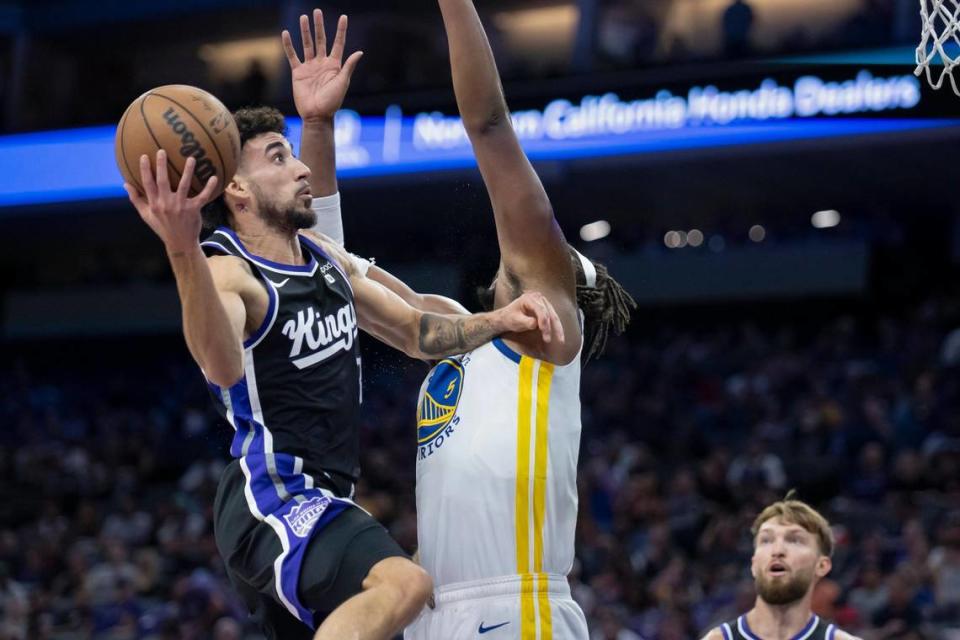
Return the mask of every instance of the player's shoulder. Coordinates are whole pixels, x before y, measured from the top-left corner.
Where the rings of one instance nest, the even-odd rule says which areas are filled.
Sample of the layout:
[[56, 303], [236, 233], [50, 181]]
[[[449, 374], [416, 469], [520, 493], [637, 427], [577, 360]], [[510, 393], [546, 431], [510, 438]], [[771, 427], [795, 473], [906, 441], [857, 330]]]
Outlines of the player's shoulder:
[[216, 287], [221, 290], [240, 290], [245, 286], [256, 282], [252, 267], [242, 258], [228, 254], [215, 254], [207, 256], [207, 262]]
[[862, 639], [847, 632], [838, 629], [835, 634], [834, 637], [835, 640], [862, 640]]

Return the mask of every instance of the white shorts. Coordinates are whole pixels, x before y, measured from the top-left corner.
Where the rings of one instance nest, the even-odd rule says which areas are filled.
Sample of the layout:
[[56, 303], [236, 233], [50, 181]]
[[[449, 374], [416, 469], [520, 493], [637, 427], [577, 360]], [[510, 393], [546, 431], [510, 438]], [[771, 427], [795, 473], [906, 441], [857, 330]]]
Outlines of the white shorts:
[[[436, 609], [426, 609], [404, 632], [404, 640], [453, 640], [466, 639], [477, 640], [587, 640], [589, 636], [584, 614], [571, 596], [566, 576], [552, 575], [547, 579], [546, 594], [526, 596], [534, 601], [527, 604], [528, 619], [522, 620], [521, 576], [512, 576], [482, 581], [452, 584], [437, 588], [435, 595]], [[539, 602], [549, 602], [549, 615], [540, 609]]]

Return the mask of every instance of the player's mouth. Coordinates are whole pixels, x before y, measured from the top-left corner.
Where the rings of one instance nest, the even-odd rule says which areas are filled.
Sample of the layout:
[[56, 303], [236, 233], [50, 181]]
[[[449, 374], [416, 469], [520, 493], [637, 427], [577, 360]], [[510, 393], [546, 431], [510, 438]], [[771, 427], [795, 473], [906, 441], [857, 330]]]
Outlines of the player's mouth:
[[779, 576], [783, 576], [790, 572], [785, 564], [781, 562], [772, 562], [768, 567], [768, 572], [770, 575], [775, 577]]

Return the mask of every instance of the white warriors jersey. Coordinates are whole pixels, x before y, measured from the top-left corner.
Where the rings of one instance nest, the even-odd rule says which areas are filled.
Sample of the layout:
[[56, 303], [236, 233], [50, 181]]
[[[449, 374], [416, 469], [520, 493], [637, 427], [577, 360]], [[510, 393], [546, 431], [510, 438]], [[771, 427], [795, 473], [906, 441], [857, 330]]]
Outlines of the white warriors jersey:
[[439, 587], [506, 576], [520, 576], [526, 617], [536, 600], [540, 609], [547, 601], [547, 576], [565, 576], [572, 569], [578, 499], [576, 476], [581, 430], [580, 381], [580, 353], [570, 364], [558, 366], [518, 354], [498, 338], [467, 354], [442, 361], [430, 372], [421, 389], [418, 406], [417, 503], [420, 561]]

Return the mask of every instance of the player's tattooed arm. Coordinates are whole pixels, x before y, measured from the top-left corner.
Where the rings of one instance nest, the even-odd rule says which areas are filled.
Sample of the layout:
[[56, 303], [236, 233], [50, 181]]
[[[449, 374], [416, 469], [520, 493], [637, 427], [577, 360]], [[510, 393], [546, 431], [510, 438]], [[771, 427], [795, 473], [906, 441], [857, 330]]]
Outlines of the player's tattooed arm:
[[466, 316], [449, 316], [427, 313], [422, 314], [420, 319], [419, 346], [420, 352], [430, 357], [435, 357], [462, 353], [475, 349], [500, 335], [539, 331], [545, 344], [564, 341], [563, 329], [555, 310], [546, 297], [541, 294], [532, 292], [524, 294], [509, 305], [493, 312]]
[[452, 353], [463, 353], [479, 347], [502, 333], [488, 314], [460, 317], [443, 316], [431, 313], [424, 313], [420, 320], [419, 347], [424, 354], [441, 356]]
[[542, 294], [531, 292], [525, 294], [509, 305], [493, 312], [475, 315], [449, 315], [425, 313], [411, 306], [395, 293], [377, 282], [356, 274], [351, 279], [360, 328], [415, 359], [430, 360], [445, 356], [460, 354], [478, 347], [497, 336], [505, 334], [520, 334], [531, 331], [538, 331], [544, 343], [562, 342], [564, 338], [562, 326], [552, 305]]

